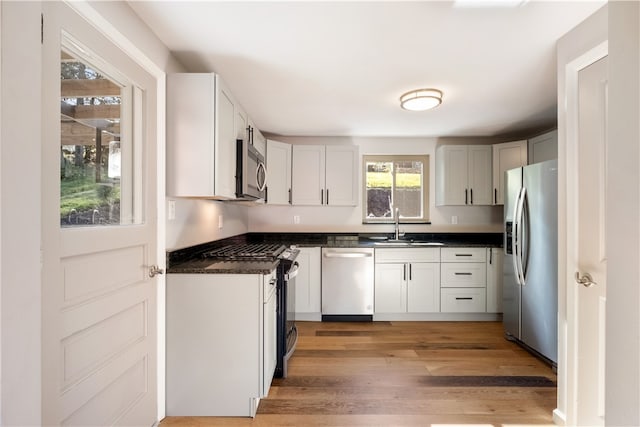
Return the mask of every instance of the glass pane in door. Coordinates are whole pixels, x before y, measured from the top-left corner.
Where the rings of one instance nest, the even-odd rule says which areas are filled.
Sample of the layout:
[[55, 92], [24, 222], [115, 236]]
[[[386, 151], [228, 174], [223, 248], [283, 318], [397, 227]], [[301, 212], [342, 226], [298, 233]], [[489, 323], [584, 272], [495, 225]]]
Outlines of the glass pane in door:
[[394, 207], [398, 207], [400, 218], [409, 219], [419, 219], [423, 218], [423, 162], [419, 161], [403, 160], [395, 161], [395, 176]]
[[123, 195], [132, 194], [123, 184], [130, 185], [132, 180], [126, 176], [132, 159], [130, 141], [122, 131], [123, 106], [131, 103], [126, 101], [127, 85], [114, 81], [108, 74], [74, 52], [73, 48], [61, 50], [61, 87], [60, 118], [61, 122], [60, 171], [60, 226], [65, 227], [118, 225], [133, 223], [132, 202], [122, 201]]

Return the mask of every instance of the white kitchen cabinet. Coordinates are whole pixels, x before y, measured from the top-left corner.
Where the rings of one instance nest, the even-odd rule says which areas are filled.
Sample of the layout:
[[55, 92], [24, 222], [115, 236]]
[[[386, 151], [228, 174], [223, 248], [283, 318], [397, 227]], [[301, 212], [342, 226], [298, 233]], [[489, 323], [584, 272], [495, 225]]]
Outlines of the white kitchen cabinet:
[[169, 274], [167, 278], [166, 301], [166, 413], [171, 416], [255, 416], [260, 398], [266, 396], [274, 373], [276, 356], [275, 270], [269, 274]]
[[359, 151], [357, 146], [349, 145], [343, 146], [293, 145], [292, 154], [292, 205], [356, 206], [358, 202], [359, 162]]
[[291, 204], [291, 194], [292, 148], [291, 144], [270, 140], [266, 140], [267, 186], [267, 190], [266, 203], [272, 205], [287, 205]]
[[470, 313], [486, 312], [486, 295], [487, 265], [486, 260], [487, 252], [486, 248], [466, 248], [449, 247], [441, 249], [441, 312]]
[[528, 152], [529, 164], [537, 163], [558, 158], [558, 134], [557, 129], [532, 138], [528, 141]]
[[502, 313], [503, 281], [503, 271], [504, 253], [502, 248], [486, 248], [487, 254], [487, 275], [486, 298], [486, 311], [489, 313]]
[[440, 311], [440, 272], [439, 268], [440, 254], [440, 248], [392, 248], [390, 249], [375, 249], [375, 313], [434, 313]]
[[295, 301], [296, 319], [301, 320], [321, 320], [321, 247], [299, 247], [300, 254], [295, 258], [299, 265], [298, 274], [295, 279]]
[[436, 151], [436, 205], [492, 205], [492, 154], [490, 145], [440, 145]]
[[241, 127], [246, 127], [246, 116], [220, 77], [211, 73], [177, 73], [167, 75], [167, 195], [174, 197], [197, 197], [223, 199], [235, 199], [236, 142]]
[[504, 205], [504, 182], [505, 172], [511, 169], [527, 165], [527, 140], [516, 141], [498, 144], [494, 144], [492, 149], [493, 153], [493, 205]]
[[257, 149], [259, 153], [266, 157], [266, 146], [267, 140], [259, 129], [255, 127], [254, 123], [249, 118], [249, 124], [251, 135], [251, 139], [253, 146]]

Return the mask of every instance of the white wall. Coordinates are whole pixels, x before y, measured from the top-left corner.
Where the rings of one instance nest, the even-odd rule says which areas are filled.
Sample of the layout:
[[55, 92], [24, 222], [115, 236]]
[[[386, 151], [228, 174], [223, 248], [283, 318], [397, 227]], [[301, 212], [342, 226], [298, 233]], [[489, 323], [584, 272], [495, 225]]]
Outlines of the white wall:
[[[322, 145], [349, 144], [359, 146], [360, 156], [372, 154], [426, 154], [430, 156], [429, 199], [430, 218], [433, 225], [403, 225], [402, 229], [409, 232], [465, 231], [501, 231], [502, 207], [483, 206], [435, 207], [435, 149], [440, 144], [489, 144], [503, 141], [496, 138], [401, 138], [379, 137], [294, 137], [274, 136], [269, 139], [296, 144], [311, 144]], [[389, 232], [393, 230], [393, 225], [387, 224], [362, 225], [362, 195], [358, 207], [259, 206], [249, 209], [249, 231], [364, 231]], [[451, 215], [458, 216], [458, 226], [451, 225]], [[293, 225], [293, 215], [300, 216], [300, 223]], [[361, 170], [359, 178], [362, 181]]]
[[[173, 198], [167, 200], [167, 204], [175, 202], [175, 219], [168, 219], [166, 229], [166, 250], [173, 250], [211, 241], [246, 233], [248, 220], [247, 213], [248, 207], [236, 202], [223, 202], [211, 200], [193, 199], [179, 199]], [[219, 219], [221, 215], [223, 227], [219, 229]]]
[[640, 75], [640, 3], [612, 1], [608, 5], [609, 51], [609, 74], [608, 185], [607, 235], [608, 241], [606, 343], [606, 386], [605, 419], [607, 425], [624, 426], [640, 426], [640, 226]]
[[0, 347], [2, 351], [0, 392], [2, 412], [1, 425], [40, 425], [41, 343], [40, 338], [41, 316], [40, 241], [40, 205], [40, 154], [41, 128], [39, 119], [41, 68], [40, 45], [40, 5], [36, 2], [1, 2], [2, 13], [1, 36], [2, 115], [0, 171], [2, 215], [0, 224], [2, 267], [0, 279], [1, 297]]

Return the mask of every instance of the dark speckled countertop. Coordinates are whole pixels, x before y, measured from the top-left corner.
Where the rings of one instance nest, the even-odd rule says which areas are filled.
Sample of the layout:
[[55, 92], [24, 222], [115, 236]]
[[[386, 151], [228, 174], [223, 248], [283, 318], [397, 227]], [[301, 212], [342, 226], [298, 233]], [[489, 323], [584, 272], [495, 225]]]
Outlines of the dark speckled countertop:
[[[167, 273], [172, 274], [188, 273], [207, 274], [268, 274], [277, 266], [279, 261], [272, 262], [258, 261], [217, 261], [204, 258], [203, 253], [222, 246], [233, 244], [254, 243], [280, 243], [286, 246], [313, 247], [374, 247], [378, 248], [389, 247], [377, 244], [379, 238], [393, 238], [393, 234], [355, 233], [248, 233], [246, 234], [173, 251], [167, 253]], [[437, 242], [444, 244], [436, 247], [502, 247], [502, 233], [408, 233], [402, 238], [408, 241]]]

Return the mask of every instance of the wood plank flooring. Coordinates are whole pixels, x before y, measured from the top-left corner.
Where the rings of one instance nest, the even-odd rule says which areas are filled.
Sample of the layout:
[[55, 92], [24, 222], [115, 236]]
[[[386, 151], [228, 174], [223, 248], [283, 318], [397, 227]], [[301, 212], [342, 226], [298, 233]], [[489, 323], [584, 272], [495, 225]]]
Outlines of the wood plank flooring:
[[274, 379], [268, 398], [261, 400], [256, 418], [190, 417], [168, 417], [161, 422], [160, 426], [362, 426], [482, 426], [553, 425], [552, 412], [556, 405], [556, 377], [551, 368], [515, 344], [504, 339], [501, 322], [383, 322], [361, 323], [297, 322], [299, 333], [298, 346], [290, 362], [288, 379]]

